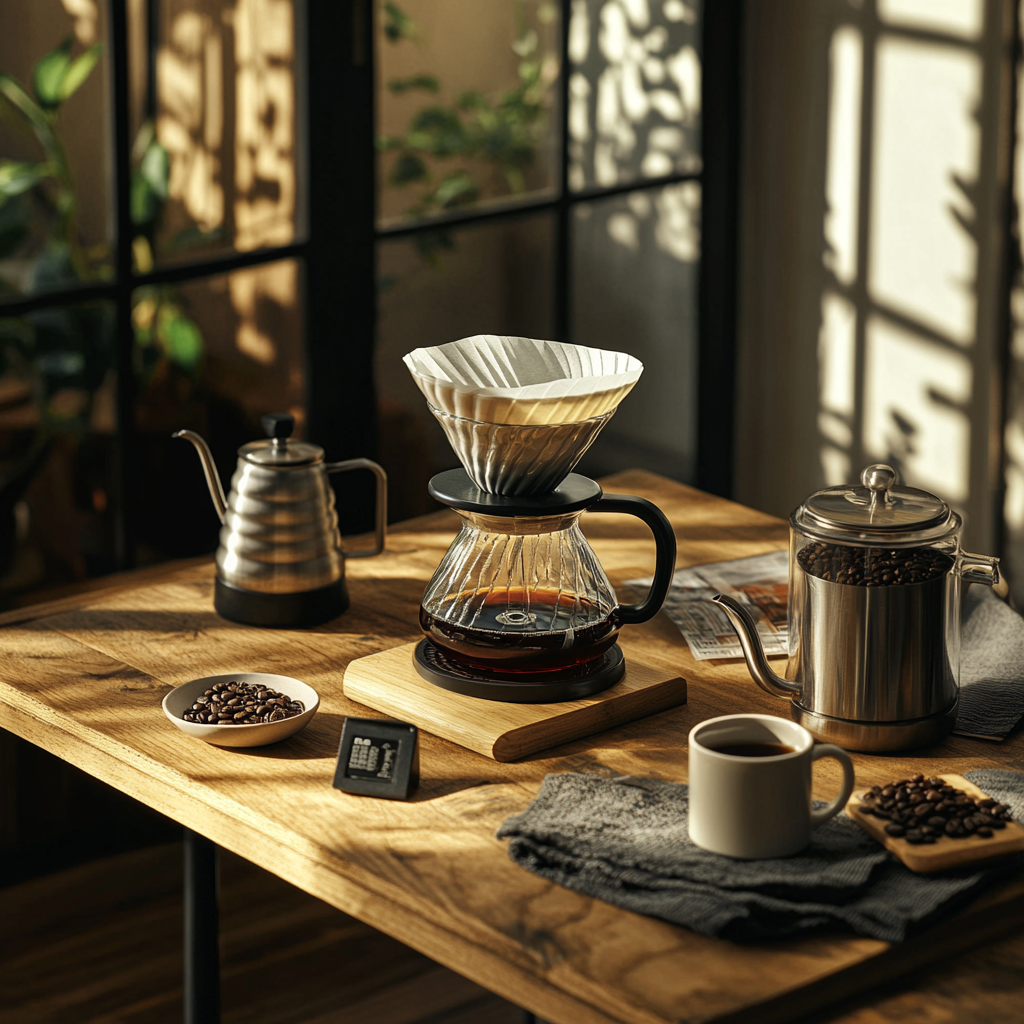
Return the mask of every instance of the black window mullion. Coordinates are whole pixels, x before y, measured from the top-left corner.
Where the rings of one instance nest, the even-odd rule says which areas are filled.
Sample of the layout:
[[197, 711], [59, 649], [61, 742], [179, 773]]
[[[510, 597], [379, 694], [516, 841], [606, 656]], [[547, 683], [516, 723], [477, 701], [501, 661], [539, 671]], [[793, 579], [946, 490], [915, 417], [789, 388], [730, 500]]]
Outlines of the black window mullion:
[[559, 125], [560, 153], [554, 260], [555, 280], [555, 307], [554, 330], [555, 338], [564, 342], [572, 341], [571, 290], [572, 199], [569, 188], [569, 108], [571, 68], [569, 54], [570, 25], [572, 0], [562, 0], [560, 7]]
[[116, 417], [114, 452], [114, 473], [115, 561], [120, 570], [132, 567], [135, 561], [135, 496], [133, 491], [134, 463], [136, 454], [135, 391], [131, 305], [133, 283], [132, 264], [132, 229], [130, 209], [130, 189], [129, 64], [127, 0], [110, 0], [112, 122], [114, 139], [113, 181], [114, 191], [114, 266]]

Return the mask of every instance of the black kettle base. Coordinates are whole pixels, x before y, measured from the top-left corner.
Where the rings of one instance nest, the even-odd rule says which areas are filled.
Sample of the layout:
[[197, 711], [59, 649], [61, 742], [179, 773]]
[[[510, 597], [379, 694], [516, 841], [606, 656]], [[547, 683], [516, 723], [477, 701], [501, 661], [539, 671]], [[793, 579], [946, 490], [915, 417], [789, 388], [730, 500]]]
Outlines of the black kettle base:
[[607, 690], [621, 679], [625, 671], [624, 657], [618, 643], [591, 662], [559, 672], [506, 675], [478, 672], [451, 659], [429, 639], [423, 639], [415, 648], [414, 663], [420, 676], [443, 689], [477, 698], [511, 703], [544, 704], [578, 700]]
[[218, 577], [215, 582], [214, 607], [217, 613], [224, 618], [237, 623], [269, 628], [292, 628], [316, 626], [335, 618], [348, 608], [349, 598], [344, 577], [333, 584], [317, 589], [287, 594], [271, 594], [247, 590], [228, 584]]

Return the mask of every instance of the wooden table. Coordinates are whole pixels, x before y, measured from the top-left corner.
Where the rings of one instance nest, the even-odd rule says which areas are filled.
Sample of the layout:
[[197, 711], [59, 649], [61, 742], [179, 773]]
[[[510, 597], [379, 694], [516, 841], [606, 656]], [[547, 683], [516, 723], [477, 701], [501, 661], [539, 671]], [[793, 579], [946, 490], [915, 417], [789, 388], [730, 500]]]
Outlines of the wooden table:
[[[422, 735], [422, 785], [411, 803], [348, 797], [330, 786], [343, 716], [369, 713], [342, 696], [342, 672], [351, 659], [415, 639], [421, 591], [455, 532], [455, 514], [442, 512], [395, 527], [384, 556], [348, 563], [352, 609], [326, 627], [301, 631], [258, 630], [226, 623], [212, 609], [213, 566], [189, 567], [122, 581], [111, 589], [4, 615], [0, 661], [0, 724], [224, 846], [556, 1024], [627, 1022], [786, 1020], [1010, 927], [1024, 900], [1024, 880], [1018, 878], [953, 920], [895, 948], [876, 940], [837, 936], [751, 947], [732, 945], [621, 910], [547, 883], [512, 864], [494, 833], [505, 817], [526, 807], [547, 772], [576, 771], [686, 779], [686, 737], [695, 722], [744, 709], [786, 715], [785, 705], [757, 690], [741, 663], [696, 663], [672, 623], [662, 616], [642, 627], [650, 658], [675, 669], [689, 681], [689, 702], [683, 707], [510, 764], [496, 763], [435, 737]], [[308, 729], [279, 746], [245, 751], [222, 750], [186, 737], [165, 720], [158, 704], [168, 688], [193, 678], [233, 670], [280, 672], [304, 679], [321, 693], [321, 709]], [[646, 473], [629, 472], [604, 481], [608, 490], [641, 494], [658, 503], [676, 526], [680, 566], [751, 555], [786, 546], [786, 526], [774, 518]], [[872, 784], [915, 770], [928, 773], [1021, 765], [1024, 742], [1020, 735], [1002, 744], [952, 737], [935, 747], [903, 757], [855, 755], [858, 782]], [[614, 584], [647, 573], [653, 564], [653, 543], [643, 525], [625, 516], [594, 515], [583, 526]], [[815, 767], [816, 795], [826, 797], [839, 787], [838, 770], [827, 760]]]

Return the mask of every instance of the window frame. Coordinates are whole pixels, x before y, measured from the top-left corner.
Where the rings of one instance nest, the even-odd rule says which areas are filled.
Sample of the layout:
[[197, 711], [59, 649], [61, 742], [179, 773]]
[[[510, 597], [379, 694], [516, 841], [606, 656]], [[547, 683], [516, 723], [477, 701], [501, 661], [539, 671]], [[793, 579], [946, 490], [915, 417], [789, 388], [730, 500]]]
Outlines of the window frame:
[[[132, 293], [140, 286], [189, 282], [286, 259], [299, 260], [304, 274], [306, 435], [339, 459], [373, 453], [377, 444], [373, 360], [376, 313], [376, 244], [446, 227], [497, 222], [547, 211], [555, 213], [555, 339], [572, 340], [572, 212], [578, 204], [698, 180], [702, 188], [702, 238], [698, 296], [698, 423], [697, 486], [727, 496], [731, 493], [735, 330], [736, 211], [738, 186], [739, 60], [743, 0], [704, 0], [702, 15], [702, 170], [575, 192], [568, 188], [568, 34], [571, 0], [560, 0], [561, 24], [558, 129], [562, 147], [558, 183], [554, 195], [384, 227], [376, 225], [374, 0], [296, 0], [296, 108], [306, 116], [297, 126], [297, 154], [304, 207], [317, 215], [298, 215], [299, 237], [289, 244], [183, 261], [138, 274], [132, 266], [130, 191], [128, 0], [109, 0], [110, 105], [113, 140], [114, 278], [31, 295], [0, 303], [0, 317], [16, 317], [39, 309], [98, 301], [112, 302], [115, 312], [116, 423], [113, 495], [116, 566], [125, 570], [135, 565], [136, 513], [134, 465], [139, 449], [135, 412], [136, 388], [133, 360]], [[155, 109], [155, 52], [159, 42], [160, 0], [146, 0], [148, 108]], [[358, 522], [364, 512], [358, 500], [342, 510], [342, 521]]]

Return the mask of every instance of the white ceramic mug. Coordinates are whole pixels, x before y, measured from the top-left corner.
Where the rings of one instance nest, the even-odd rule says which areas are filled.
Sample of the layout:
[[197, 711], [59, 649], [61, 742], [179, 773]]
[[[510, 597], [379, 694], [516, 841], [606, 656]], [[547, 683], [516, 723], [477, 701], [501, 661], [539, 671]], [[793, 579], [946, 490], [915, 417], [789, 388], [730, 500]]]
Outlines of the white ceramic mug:
[[[689, 734], [689, 837], [695, 844], [711, 851], [741, 859], [779, 858], [799, 851], [810, 843], [812, 829], [830, 819], [844, 807], [854, 787], [854, 770], [849, 754], [832, 744], [815, 744], [810, 732], [794, 722], [769, 715], [742, 714], [712, 718], [694, 727]], [[812, 810], [811, 783], [811, 762], [823, 757], [834, 757], [843, 766], [844, 780], [841, 794], [822, 810]], [[773, 745], [789, 749], [770, 756], [745, 756], [722, 748]]]

